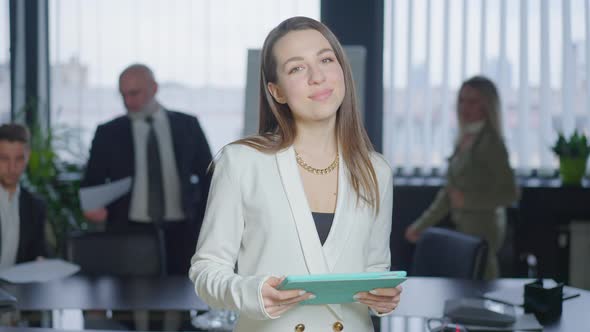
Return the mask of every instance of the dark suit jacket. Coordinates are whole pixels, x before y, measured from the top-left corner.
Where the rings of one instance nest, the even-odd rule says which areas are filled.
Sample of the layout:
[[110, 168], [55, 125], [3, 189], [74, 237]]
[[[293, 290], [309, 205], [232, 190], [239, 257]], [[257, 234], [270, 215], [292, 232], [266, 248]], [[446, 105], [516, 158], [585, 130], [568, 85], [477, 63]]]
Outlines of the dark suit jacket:
[[[211, 177], [207, 170], [212, 158], [208, 144], [196, 117], [177, 112], [164, 110], [169, 120], [176, 163], [181, 187], [182, 207], [187, 220], [200, 224], [203, 215]], [[98, 126], [92, 143], [89, 159], [81, 186], [91, 186], [121, 179], [135, 174], [135, 156], [131, 120], [126, 116], [122, 116]], [[126, 230], [128, 226], [128, 219], [131, 196], [130, 192], [107, 206], [108, 213], [107, 230]]]
[[20, 263], [34, 260], [40, 256], [47, 257], [47, 248], [45, 236], [46, 206], [43, 200], [35, 196], [25, 189], [21, 187], [19, 199], [20, 228], [19, 231], [19, 240], [16, 263]]

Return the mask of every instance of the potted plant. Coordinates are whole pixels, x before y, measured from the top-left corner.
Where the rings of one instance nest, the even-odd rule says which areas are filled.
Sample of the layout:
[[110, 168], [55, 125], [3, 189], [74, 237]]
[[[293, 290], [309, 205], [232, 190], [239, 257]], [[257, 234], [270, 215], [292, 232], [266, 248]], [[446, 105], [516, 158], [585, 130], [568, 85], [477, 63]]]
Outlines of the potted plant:
[[[31, 152], [28, 168], [22, 180], [23, 185], [43, 198], [47, 206], [47, 221], [49, 225], [47, 229], [47, 238], [53, 252], [56, 256], [64, 256], [66, 240], [69, 233], [73, 231], [87, 229], [88, 225], [81, 212], [78, 197], [80, 179], [83, 169], [82, 164], [85, 157], [77, 154], [78, 149], [72, 145], [79, 141], [75, 138], [80, 134], [79, 130], [63, 125], [55, 125], [45, 129], [39, 123], [38, 116], [34, 112], [33, 122], [29, 126], [31, 133], [31, 140], [30, 144]], [[31, 100], [22, 109], [20, 115], [37, 106], [35, 101]], [[64, 160], [64, 156], [69, 160]]]
[[560, 133], [557, 141], [552, 149], [559, 158], [559, 168], [563, 185], [580, 185], [586, 169], [586, 164], [588, 157], [590, 154], [590, 146], [586, 137], [585, 134], [575, 131], [568, 139], [561, 133]]

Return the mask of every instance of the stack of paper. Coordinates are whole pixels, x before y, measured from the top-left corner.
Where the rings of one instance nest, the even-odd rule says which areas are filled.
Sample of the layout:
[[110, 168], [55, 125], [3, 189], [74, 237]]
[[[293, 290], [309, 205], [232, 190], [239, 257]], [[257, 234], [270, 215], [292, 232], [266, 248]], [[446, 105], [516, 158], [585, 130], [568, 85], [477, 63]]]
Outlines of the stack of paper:
[[17, 301], [17, 299], [13, 296], [2, 289], [0, 289], [0, 312], [10, 311], [14, 310], [14, 307]]
[[130, 191], [132, 183], [132, 177], [127, 177], [122, 179], [104, 184], [90, 187], [81, 188], [79, 192], [79, 197], [82, 210], [87, 211], [105, 207], [109, 204]]
[[79, 266], [59, 259], [44, 259], [41, 260], [18, 264], [0, 271], [0, 279], [13, 283], [45, 282], [66, 277], [71, 275], [80, 270]]

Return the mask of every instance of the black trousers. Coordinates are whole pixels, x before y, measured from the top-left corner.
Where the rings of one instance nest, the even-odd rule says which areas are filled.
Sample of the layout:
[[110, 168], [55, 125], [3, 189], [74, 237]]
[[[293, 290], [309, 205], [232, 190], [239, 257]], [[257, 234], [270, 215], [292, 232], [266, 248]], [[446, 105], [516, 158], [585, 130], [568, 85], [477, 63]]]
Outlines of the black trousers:
[[129, 230], [144, 231], [161, 231], [163, 236], [166, 262], [166, 271], [168, 275], [182, 275], [187, 276], [190, 265], [190, 260], [196, 250], [196, 246], [199, 230], [198, 224], [193, 221], [185, 221], [166, 221], [159, 223], [149, 223], [128, 221], [128, 226]]

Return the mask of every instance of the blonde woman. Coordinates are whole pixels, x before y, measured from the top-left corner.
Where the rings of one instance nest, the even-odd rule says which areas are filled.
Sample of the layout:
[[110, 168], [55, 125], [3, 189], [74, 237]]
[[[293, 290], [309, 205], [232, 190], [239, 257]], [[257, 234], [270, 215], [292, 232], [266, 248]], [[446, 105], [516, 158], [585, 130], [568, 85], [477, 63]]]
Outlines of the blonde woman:
[[450, 212], [451, 219], [459, 231], [484, 238], [489, 245], [487, 264], [484, 274], [485, 280], [499, 277], [497, 253], [503, 242], [506, 224], [505, 207], [518, 200], [519, 192], [510, 164], [507, 151], [501, 135], [500, 114], [500, 99], [493, 81], [481, 76], [476, 76], [464, 82], [459, 92], [457, 104], [457, 113], [460, 129], [454, 152], [450, 159], [447, 175], [447, 185], [440, 190], [431, 206], [411, 225], [407, 228], [405, 236], [411, 242], [416, 242], [423, 230], [438, 223]]
[[240, 140], [225, 147], [216, 163], [206, 214], [190, 272], [197, 294], [210, 305], [240, 311], [235, 331], [338, 331], [343, 328], [348, 331], [365, 332], [373, 331], [368, 308], [381, 315], [391, 313], [399, 303], [401, 288], [378, 289], [356, 294], [357, 303], [326, 305], [298, 305], [315, 295], [296, 290], [282, 291], [275, 289], [286, 275], [380, 271], [388, 271], [390, 266], [389, 242], [391, 225], [393, 183], [391, 168], [382, 157], [374, 151], [360, 121], [350, 66], [336, 37], [321, 23], [305, 17], [294, 17], [283, 22], [270, 32], [263, 45], [260, 83], [260, 125], [258, 135]]

